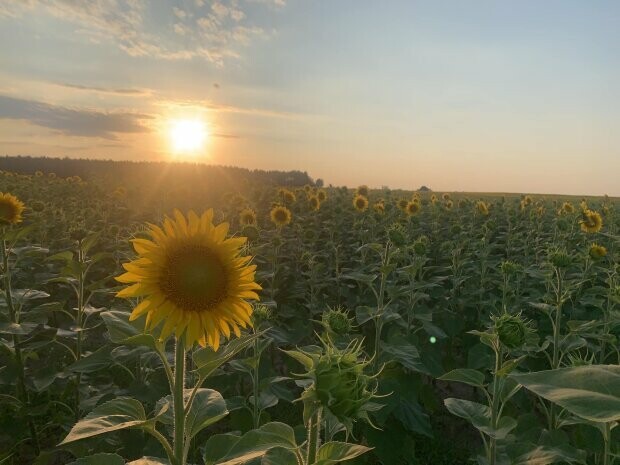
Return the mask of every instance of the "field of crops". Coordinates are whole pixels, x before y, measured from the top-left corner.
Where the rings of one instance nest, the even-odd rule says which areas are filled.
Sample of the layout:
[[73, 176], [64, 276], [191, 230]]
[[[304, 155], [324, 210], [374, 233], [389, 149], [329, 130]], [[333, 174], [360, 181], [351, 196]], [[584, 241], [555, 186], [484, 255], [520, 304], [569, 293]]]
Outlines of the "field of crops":
[[485, 465], [620, 464], [620, 356], [618, 340], [620, 333], [620, 203], [618, 199], [411, 192], [307, 185], [277, 185], [256, 177], [220, 172], [226, 183], [207, 183], [196, 174], [144, 176], [138, 164], [124, 176], [63, 176], [48, 172], [0, 172], [0, 221], [2, 272], [0, 311], [0, 464], [228, 464], [298, 465], [363, 464], [481, 464]]

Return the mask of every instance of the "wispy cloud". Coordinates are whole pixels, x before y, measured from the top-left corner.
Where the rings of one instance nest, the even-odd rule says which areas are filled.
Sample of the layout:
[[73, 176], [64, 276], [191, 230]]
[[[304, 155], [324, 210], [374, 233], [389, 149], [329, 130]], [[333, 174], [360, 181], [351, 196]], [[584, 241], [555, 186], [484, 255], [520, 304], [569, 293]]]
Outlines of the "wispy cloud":
[[144, 125], [145, 121], [152, 119], [152, 116], [138, 113], [120, 112], [104, 112], [95, 110], [70, 108], [34, 101], [0, 95], [0, 119], [26, 120], [33, 124], [51, 129], [66, 135], [86, 137], [96, 137], [115, 140], [118, 134], [125, 133], [140, 133], [149, 132], [149, 128]]
[[145, 97], [153, 95], [153, 91], [149, 89], [129, 88], [112, 88], [93, 86], [89, 86], [71, 83], [59, 83], [55, 82], [54, 84], [65, 88], [99, 93], [110, 94], [124, 95], [128, 96]]
[[[266, 38], [272, 35], [259, 25], [251, 23], [239, 0], [214, 0], [208, 3], [198, 0], [184, 8], [170, 6], [168, 11], [164, 10], [168, 24], [164, 29], [160, 24], [150, 21], [149, 8], [144, 0], [90, 0], [86, 1], [68, 0], [0, 0], [0, 19], [19, 20], [27, 21], [32, 15], [45, 15], [78, 25], [77, 33], [86, 35], [95, 43], [112, 41], [127, 54], [134, 57], [146, 56], [166, 60], [187, 60], [197, 58], [204, 59], [222, 67], [226, 59], [240, 57], [240, 49], [258, 38]], [[263, 3], [284, 6], [284, 1], [271, 0]]]

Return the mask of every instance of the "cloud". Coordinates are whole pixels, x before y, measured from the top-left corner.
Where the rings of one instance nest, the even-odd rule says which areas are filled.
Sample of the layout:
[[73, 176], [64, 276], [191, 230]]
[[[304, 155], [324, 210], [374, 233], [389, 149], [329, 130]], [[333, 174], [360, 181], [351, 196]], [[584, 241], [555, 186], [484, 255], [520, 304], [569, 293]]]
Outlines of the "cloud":
[[[208, 8], [202, 0], [186, 4], [183, 9], [164, 2], [157, 7], [147, 5], [145, 0], [0, 0], [0, 17], [11, 21], [28, 20], [34, 16], [49, 16], [58, 20], [78, 25], [77, 33], [88, 36], [92, 43], [99, 44], [112, 41], [120, 50], [133, 57], [148, 57], [166, 60], [187, 60], [198, 58], [207, 60], [222, 67], [226, 59], [240, 58], [240, 48], [249, 45], [254, 38], [265, 38], [269, 36], [260, 25], [249, 23], [246, 13], [240, 5], [239, 0], [213, 0]], [[268, 5], [284, 6], [283, 0], [262, 0], [258, 2]], [[163, 28], [159, 18], [162, 14], [165, 22]]]
[[116, 134], [125, 133], [142, 133], [150, 131], [142, 122], [153, 118], [148, 115], [125, 112], [104, 112], [93, 110], [75, 109], [34, 101], [0, 95], [0, 119], [26, 120], [33, 124], [51, 129], [66, 135], [85, 137], [96, 137], [113, 140], [117, 139]]
[[130, 96], [143, 97], [152, 95], [153, 92], [149, 89], [127, 88], [109, 88], [93, 86], [87, 86], [78, 84], [68, 83], [53, 83], [59, 86], [66, 88], [80, 90], [109, 94], [114, 94]]

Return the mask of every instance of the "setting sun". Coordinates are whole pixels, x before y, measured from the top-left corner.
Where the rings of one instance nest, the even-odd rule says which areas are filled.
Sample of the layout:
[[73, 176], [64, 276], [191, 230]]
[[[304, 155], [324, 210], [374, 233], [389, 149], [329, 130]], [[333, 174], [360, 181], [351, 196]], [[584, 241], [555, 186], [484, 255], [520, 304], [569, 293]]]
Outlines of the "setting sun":
[[169, 135], [172, 147], [175, 152], [180, 153], [196, 152], [202, 150], [208, 134], [204, 122], [197, 120], [176, 120], [171, 122], [169, 131]]

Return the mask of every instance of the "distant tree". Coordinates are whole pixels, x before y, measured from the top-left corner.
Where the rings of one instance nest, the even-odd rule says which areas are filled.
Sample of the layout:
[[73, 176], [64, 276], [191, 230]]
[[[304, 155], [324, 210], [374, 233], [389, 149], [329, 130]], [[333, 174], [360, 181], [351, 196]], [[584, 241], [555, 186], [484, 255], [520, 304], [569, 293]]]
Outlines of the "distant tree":
[[319, 188], [322, 188], [324, 186], [324, 182], [323, 179], [319, 178], [315, 181], [315, 186]]
[[417, 190], [423, 192], [428, 192], [432, 191], [429, 187], [422, 185], [424, 186], [422, 186]]

